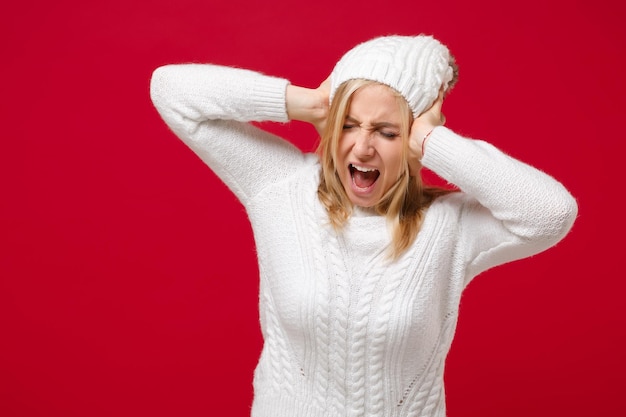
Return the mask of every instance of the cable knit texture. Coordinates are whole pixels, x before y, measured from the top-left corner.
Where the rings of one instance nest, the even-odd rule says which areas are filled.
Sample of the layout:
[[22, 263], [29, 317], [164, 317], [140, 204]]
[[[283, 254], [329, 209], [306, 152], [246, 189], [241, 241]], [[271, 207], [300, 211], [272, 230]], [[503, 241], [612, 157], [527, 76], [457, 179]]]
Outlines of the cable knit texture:
[[415, 117], [431, 106], [437, 97], [442, 84], [447, 89], [449, 83], [453, 77], [453, 69], [449, 64], [450, 54], [447, 48], [437, 40], [430, 36], [421, 35], [417, 36], [401, 36], [396, 35], [375, 38], [357, 45], [346, 53], [337, 63], [331, 74], [330, 97], [332, 99], [338, 87], [345, 81], [359, 78], [377, 81], [389, 86], [399, 92], [407, 101]]
[[270, 77], [252, 71], [208, 65], [190, 64], [161, 67], [154, 72], [150, 91], [155, 106], [172, 130], [229, 186], [247, 210], [256, 241], [260, 273], [259, 309], [264, 345], [254, 376], [253, 417], [356, 417], [445, 416], [444, 364], [455, 330], [461, 292], [473, 277], [493, 266], [536, 254], [557, 243], [570, 230], [578, 210], [575, 201], [562, 185], [548, 175], [511, 158], [485, 142], [463, 138], [443, 127], [436, 128], [430, 137], [422, 164], [463, 190], [440, 198], [429, 208], [417, 239], [398, 261], [389, 262], [384, 251], [391, 243], [385, 219], [365, 209], [356, 209], [344, 230], [338, 234], [329, 225], [327, 215], [317, 196], [320, 166], [316, 155], [304, 154], [287, 142], [246, 122], [255, 121], [287, 121], [285, 102], [286, 80]]

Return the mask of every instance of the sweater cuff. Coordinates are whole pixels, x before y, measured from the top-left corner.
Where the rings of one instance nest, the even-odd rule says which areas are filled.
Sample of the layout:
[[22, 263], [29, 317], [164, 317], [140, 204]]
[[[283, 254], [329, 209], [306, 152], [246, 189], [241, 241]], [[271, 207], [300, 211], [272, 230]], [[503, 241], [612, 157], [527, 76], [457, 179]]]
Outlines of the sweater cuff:
[[261, 121], [285, 122], [289, 121], [286, 109], [286, 89], [289, 82], [288, 80], [281, 78], [265, 76], [260, 76], [255, 82], [253, 95], [254, 120]]
[[467, 163], [467, 158], [462, 157], [467, 154], [466, 147], [472, 147], [470, 141], [458, 135], [446, 127], [440, 126], [433, 130], [426, 144], [425, 151], [421, 161], [423, 166], [436, 173], [441, 177], [452, 182], [455, 172], [459, 172], [459, 167]]

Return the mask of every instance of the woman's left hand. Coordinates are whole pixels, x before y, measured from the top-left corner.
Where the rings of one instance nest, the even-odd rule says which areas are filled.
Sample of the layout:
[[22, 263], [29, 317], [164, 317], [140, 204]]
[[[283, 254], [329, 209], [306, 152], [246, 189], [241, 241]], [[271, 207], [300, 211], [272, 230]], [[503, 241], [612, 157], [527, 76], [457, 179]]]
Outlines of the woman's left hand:
[[445, 124], [445, 117], [441, 111], [443, 101], [444, 91], [442, 87], [437, 98], [431, 106], [415, 119], [411, 127], [409, 142], [409, 160], [410, 176], [418, 175], [421, 167], [421, 161], [426, 142], [430, 133], [434, 128]]

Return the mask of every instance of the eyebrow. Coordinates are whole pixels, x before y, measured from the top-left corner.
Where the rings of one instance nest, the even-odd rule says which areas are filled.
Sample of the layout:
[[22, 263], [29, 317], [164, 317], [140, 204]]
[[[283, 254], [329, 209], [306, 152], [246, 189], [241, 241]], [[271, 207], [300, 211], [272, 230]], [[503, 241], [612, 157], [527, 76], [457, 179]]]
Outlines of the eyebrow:
[[[401, 129], [399, 128], [401, 127], [396, 124], [389, 122], [377, 122], [370, 125], [375, 129], [382, 128], [386, 128]], [[353, 117], [349, 115], [347, 116], [346, 117], [346, 121], [352, 122], [360, 125], [362, 123]]]

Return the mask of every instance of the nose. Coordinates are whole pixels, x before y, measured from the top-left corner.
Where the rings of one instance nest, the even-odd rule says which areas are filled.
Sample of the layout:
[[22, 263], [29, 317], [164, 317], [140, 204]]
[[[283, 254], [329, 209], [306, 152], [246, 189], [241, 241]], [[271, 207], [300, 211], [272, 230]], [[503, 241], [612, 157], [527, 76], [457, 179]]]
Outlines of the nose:
[[355, 142], [353, 148], [353, 152], [355, 156], [362, 159], [366, 159], [374, 155], [374, 149], [370, 132], [364, 129], [359, 129], [359, 132], [355, 136]]

